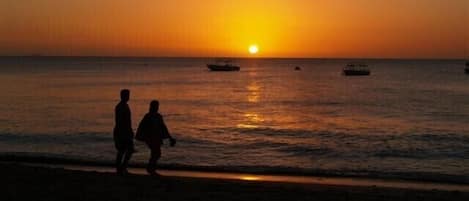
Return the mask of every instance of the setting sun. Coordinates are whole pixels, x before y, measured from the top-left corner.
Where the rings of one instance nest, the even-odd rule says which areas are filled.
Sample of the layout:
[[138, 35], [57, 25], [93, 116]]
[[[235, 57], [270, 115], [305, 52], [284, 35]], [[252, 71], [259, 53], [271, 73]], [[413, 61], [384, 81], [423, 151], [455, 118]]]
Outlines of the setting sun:
[[257, 45], [251, 45], [249, 48], [249, 52], [250, 54], [254, 54], [258, 53], [259, 50]]

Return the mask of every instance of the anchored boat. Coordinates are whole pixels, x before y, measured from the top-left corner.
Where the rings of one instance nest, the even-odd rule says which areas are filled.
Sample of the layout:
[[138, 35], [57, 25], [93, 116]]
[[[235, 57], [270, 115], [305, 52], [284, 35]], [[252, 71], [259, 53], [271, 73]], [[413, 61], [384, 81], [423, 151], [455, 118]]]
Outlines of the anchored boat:
[[366, 76], [370, 75], [370, 70], [368, 69], [368, 65], [364, 64], [356, 64], [350, 63], [352, 64], [347, 64], [345, 68], [344, 66], [343, 73], [346, 76]]
[[240, 69], [240, 67], [236, 65], [232, 64], [232, 62], [228, 60], [223, 60], [225, 61], [219, 61], [214, 64], [207, 64], [207, 67], [212, 71], [239, 71]]

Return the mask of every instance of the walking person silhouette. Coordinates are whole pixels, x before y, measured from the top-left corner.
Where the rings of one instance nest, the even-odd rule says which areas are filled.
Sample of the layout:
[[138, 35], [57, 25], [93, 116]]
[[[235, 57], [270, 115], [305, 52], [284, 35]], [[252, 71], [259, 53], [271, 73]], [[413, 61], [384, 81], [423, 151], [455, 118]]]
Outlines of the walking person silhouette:
[[116, 172], [121, 175], [128, 174], [127, 167], [130, 159], [135, 150], [134, 149], [133, 137], [134, 137], [131, 120], [131, 112], [129, 107], [127, 103], [130, 98], [130, 92], [127, 88], [120, 91], [120, 102], [116, 105], [115, 110], [115, 126], [113, 132], [114, 141], [117, 152], [115, 164]]
[[157, 100], [153, 100], [150, 104], [149, 112], [147, 113], [141, 121], [137, 130], [136, 139], [140, 141], [144, 141], [147, 145], [151, 151], [151, 155], [146, 169], [149, 174], [153, 176], [160, 176], [156, 171], [157, 167], [157, 163], [161, 156], [161, 147], [164, 139], [169, 139], [171, 148], [176, 145], [176, 141], [170, 134], [161, 114], [158, 113], [159, 107], [159, 103]]

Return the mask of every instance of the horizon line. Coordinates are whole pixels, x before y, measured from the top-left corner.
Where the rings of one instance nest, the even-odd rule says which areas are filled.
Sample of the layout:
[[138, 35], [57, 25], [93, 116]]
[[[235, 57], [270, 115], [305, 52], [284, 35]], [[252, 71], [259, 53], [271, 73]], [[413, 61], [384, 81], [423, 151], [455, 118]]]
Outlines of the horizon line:
[[273, 59], [286, 60], [290, 59], [313, 60], [355, 60], [359, 59], [370, 60], [468, 60], [469, 56], [465, 58], [453, 57], [430, 58], [428, 57], [257, 57], [251, 57], [247, 56], [243, 57], [214, 56], [213, 57], [207, 56], [125, 56], [103, 55], [80, 55], [82, 56], [74, 55], [19, 55], [0, 55], [0, 58], [15, 58], [13, 57], [22, 58], [42, 58], [40, 57], [49, 58], [104, 58], [124, 58], [147, 59], [229, 59], [227, 58], [236, 59]]

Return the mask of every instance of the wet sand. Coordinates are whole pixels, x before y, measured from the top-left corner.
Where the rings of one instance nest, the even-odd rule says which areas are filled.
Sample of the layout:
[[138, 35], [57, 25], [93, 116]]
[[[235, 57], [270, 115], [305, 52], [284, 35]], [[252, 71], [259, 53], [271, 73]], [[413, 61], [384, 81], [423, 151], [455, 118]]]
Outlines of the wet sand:
[[158, 178], [136, 174], [125, 177], [106, 172], [94, 172], [74, 170], [68, 170], [61, 168], [34, 167], [17, 164], [0, 164], [1, 192], [2, 200], [65, 200], [69, 201], [78, 200], [174, 200], [257, 200], [358, 200], [364, 201], [373, 200], [469, 200], [469, 192], [452, 190], [418, 190], [410, 188], [369, 186], [360, 186], [331, 184], [299, 183], [290, 183], [270, 181], [258, 181], [229, 179], [199, 178], [179, 176], [165, 176]]
[[[421, 190], [431, 190], [458, 191], [469, 192], [469, 184], [435, 182], [408, 180], [384, 179], [359, 177], [315, 176], [303, 175], [267, 174], [251, 173], [231, 172], [199, 171], [187, 169], [182, 170], [168, 169], [159, 169], [158, 173], [164, 176], [177, 177], [199, 178], [208, 179], [241, 180], [263, 182], [276, 182], [287, 183], [310, 184], [333, 185], [348, 186], [375, 187], [398, 188]], [[22, 164], [30, 166], [56, 168], [63, 168], [68, 170], [91, 171], [105, 173], [114, 173], [115, 171], [113, 167], [107, 166], [97, 166], [82, 164], [83, 165], [73, 164], [58, 164], [36, 163], [20, 163]], [[147, 175], [146, 168], [132, 167], [129, 168], [129, 172], [136, 175]]]

